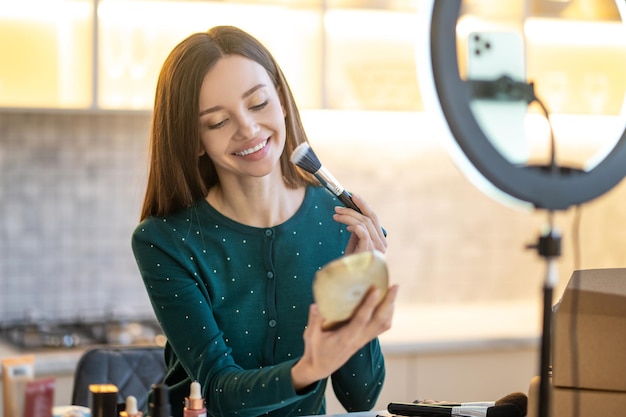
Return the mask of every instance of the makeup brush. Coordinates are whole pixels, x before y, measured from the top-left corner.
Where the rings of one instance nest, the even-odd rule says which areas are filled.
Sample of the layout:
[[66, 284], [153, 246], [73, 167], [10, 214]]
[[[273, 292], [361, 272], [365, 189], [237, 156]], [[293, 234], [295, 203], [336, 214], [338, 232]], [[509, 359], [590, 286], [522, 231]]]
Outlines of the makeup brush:
[[421, 416], [425, 417], [438, 416], [457, 416], [480, 417], [493, 417], [497, 416], [508, 417], [526, 416], [527, 412], [528, 399], [527, 395], [521, 392], [516, 392], [507, 395], [495, 401], [479, 402], [455, 403], [444, 402], [434, 403], [415, 402], [413, 403], [389, 403], [388, 408], [389, 413], [407, 416]]
[[351, 208], [360, 213], [360, 209], [355, 205], [351, 198], [351, 194], [345, 190], [332, 174], [323, 166], [315, 153], [309, 145], [305, 142], [297, 146], [290, 158], [291, 162], [308, 172], [314, 175], [322, 185], [326, 187], [329, 191], [339, 199], [344, 206]]
[[453, 407], [440, 405], [430, 404], [400, 403], [390, 403], [387, 409], [391, 414], [412, 417], [506, 417], [524, 417], [525, 415], [517, 405], [509, 403], [491, 406], [465, 406]]
[[450, 407], [471, 406], [485, 406], [490, 407], [495, 405], [510, 404], [514, 404], [518, 406], [523, 413], [523, 415], [527, 415], [528, 399], [526, 394], [522, 392], [514, 392], [503, 397], [495, 401], [471, 402], [466, 402], [456, 403], [444, 401], [431, 403], [418, 400], [414, 402], [415, 404], [426, 405], [430, 405], [430, 404]]
[[[297, 146], [290, 158], [291, 162], [308, 172], [314, 175], [322, 185], [334, 195], [344, 206], [352, 209], [360, 213], [361, 211], [352, 200], [351, 195], [321, 163], [319, 159], [308, 143], [304, 142]], [[387, 236], [387, 231], [383, 228], [382, 230], [385, 236]]]

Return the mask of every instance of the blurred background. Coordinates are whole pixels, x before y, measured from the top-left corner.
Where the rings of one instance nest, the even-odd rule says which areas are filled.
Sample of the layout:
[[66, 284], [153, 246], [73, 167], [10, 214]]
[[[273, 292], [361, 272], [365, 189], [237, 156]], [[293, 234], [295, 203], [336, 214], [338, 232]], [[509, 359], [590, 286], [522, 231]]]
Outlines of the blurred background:
[[[392, 281], [400, 284], [397, 321], [383, 340], [392, 381], [380, 401], [411, 401], [421, 396], [470, 402], [528, 387], [523, 383], [538, 372], [535, 363], [545, 263], [527, 244], [534, 244], [547, 221], [546, 213], [501, 204], [477, 190], [457, 168], [448, 155], [446, 142], [450, 139], [442, 119], [434, 117], [418, 83], [418, 33], [430, 22], [420, 0], [179, 1], [107, 0], [0, 1], [0, 296], [0, 326], [61, 322], [150, 321], [152, 311], [130, 249], [130, 236], [138, 221], [145, 183], [151, 110], [158, 71], [169, 51], [188, 34], [224, 24], [239, 26], [264, 41], [280, 63], [299, 104], [312, 146], [322, 161], [348, 190], [362, 195], [375, 210], [389, 233], [388, 262]], [[528, 78], [551, 110], [562, 162], [580, 167], [625, 130], [626, 38], [615, 0], [473, 0], [464, 2], [458, 29], [460, 46], [466, 33], [508, 19], [523, 27]], [[558, 298], [574, 269], [626, 268], [626, 186], [622, 183], [601, 198], [556, 214], [556, 223], [563, 235], [563, 254], [559, 260]], [[529, 110], [525, 127], [531, 139], [545, 136], [547, 127], [537, 111]], [[72, 360], [65, 366], [43, 361], [39, 371], [66, 375], [71, 382]], [[494, 379], [490, 371], [517, 365], [516, 378]], [[459, 49], [460, 72], [465, 68], [464, 48]], [[455, 379], [441, 370], [461, 369]], [[470, 384], [482, 374], [486, 381]]]

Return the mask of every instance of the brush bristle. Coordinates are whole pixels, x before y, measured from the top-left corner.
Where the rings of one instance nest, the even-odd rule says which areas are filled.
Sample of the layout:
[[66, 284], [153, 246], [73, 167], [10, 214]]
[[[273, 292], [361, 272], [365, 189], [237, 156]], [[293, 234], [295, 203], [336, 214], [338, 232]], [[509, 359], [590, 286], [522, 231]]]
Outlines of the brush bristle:
[[486, 417], [523, 417], [527, 414], [523, 414], [519, 407], [514, 404], [506, 403], [507, 404], [497, 405], [487, 408]]
[[301, 168], [312, 174], [316, 173], [321, 167], [321, 163], [316, 155], [309, 145], [306, 142], [299, 144], [293, 152], [290, 158], [291, 162], [295, 164]]
[[514, 405], [518, 407], [522, 413], [522, 415], [527, 415], [528, 399], [527, 395], [521, 392], [516, 392], [507, 395], [496, 401], [494, 405], [499, 405], [510, 404]]

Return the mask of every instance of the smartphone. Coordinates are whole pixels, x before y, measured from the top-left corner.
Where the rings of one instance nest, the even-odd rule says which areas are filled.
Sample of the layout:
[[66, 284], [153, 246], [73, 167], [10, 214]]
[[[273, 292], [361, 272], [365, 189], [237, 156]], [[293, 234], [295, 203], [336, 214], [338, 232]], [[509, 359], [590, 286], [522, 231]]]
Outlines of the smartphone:
[[[524, 40], [520, 32], [492, 32], [469, 32], [467, 43], [468, 54], [467, 59], [467, 80], [496, 80], [505, 75], [509, 76], [515, 81], [526, 81], [526, 65]], [[528, 104], [525, 100], [509, 101], [479, 98], [471, 100], [470, 107], [474, 116], [485, 135], [499, 152], [511, 163], [517, 165], [524, 165], [528, 161], [530, 153], [530, 147], [526, 140], [524, 123], [528, 108]]]

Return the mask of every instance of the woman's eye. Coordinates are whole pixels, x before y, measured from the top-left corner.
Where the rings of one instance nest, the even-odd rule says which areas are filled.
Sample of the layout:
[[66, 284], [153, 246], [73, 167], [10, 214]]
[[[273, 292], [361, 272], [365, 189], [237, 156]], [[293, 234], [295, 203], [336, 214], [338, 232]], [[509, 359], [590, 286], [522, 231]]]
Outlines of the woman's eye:
[[225, 125], [227, 120], [226, 119], [215, 123], [211, 123], [207, 124], [208, 129], [212, 130], [221, 128], [222, 127]]
[[267, 100], [257, 105], [251, 106], [251, 110], [257, 111], [261, 110], [267, 106], [268, 102]]

